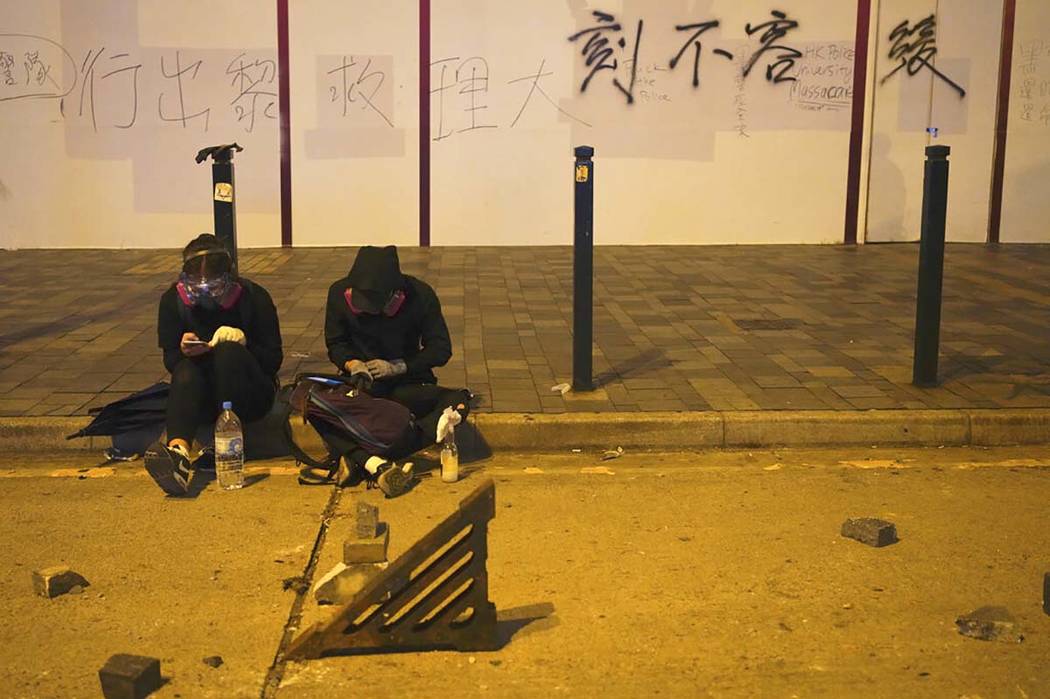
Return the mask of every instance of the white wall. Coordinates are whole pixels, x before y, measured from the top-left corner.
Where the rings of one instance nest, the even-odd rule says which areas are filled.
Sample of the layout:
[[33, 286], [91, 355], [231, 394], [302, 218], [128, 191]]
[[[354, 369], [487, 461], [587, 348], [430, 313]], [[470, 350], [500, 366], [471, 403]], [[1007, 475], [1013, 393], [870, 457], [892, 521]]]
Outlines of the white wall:
[[1001, 242], [1050, 242], [1050, 197], [1046, 194], [1050, 181], [1050, 4], [1043, 0], [1018, 0], [1012, 63], [1011, 95], [1004, 176], [1003, 209], [1000, 236]]
[[[875, 74], [873, 128], [870, 140], [871, 162], [867, 219], [867, 241], [872, 242], [917, 240], [920, 232], [924, 152], [926, 145], [943, 144], [951, 146], [948, 220], [946, 234], [949, 241], [984, 242], [987, 233], [1001, 34], [1002, 5], [1000, 0], [880, 0], [878, 11], [878, 39], [875, 45]], [[965, 97], [924, 66], [911, 75], [905, 67], [885, 79], [901, 62], [889, 57], [894, 44], [891, 34], [901, 21], [909, 20], [913, 26], [930, 15], [936, 16], [936, 54], [932, 59], [935, 68], [965, 90]], [[935, 136], [926, 132], [928, 126], [938, 129]]]
[[294, 245], [418, 244], [419, 111], [418, 106], [418, 2], [412, 0], [367, 1], [363, 0], [298, 0], [291, 2], [289, 24], [292, 145], [293, 237]]
[[[744, 25], [771, 20], [768, 4], [722, 0], [708, 3], [619, 1], [602, 4], [545, 0], [514, 5], [496, 0], [447, 0], [434, 4], [432, 89], [440, 89], [443, 67], [449, 87], [433, 106], [433, 240], [435, 244], [570, 243], [572, 234], [572, 147], [584, 144], [596, 147], [596, 240], [599, 244], [831, 242], [842, 241], [848, 148], [849, 104], [804, 104], [790, 81], [775, 85], [764, 78], [768, 60], [761, 60], [745, 81], [737, 82], [744, 61], [758, 48], [758, 33], [749, 38]], [[806, 52], [790, 74], [802, 72], [804, 85], [852, 86], [852, 53], [856, 9], [848, 3], [797, 0], [777, 6], [800, 24], [779, 42]], [[598, 8], [615, 15], [627, 44], [617, 55], [632, 56], [638, 20], [643, 19], [634, 104], [611, 84], [612, 70], [596, 74], [586, 92], [579, 90], [587, 74], [581, 50], [585, 38], [573, 43], [567, 37], [596, 23], [589, 11]], [[722, 24], [703, 33], [699, 88], [692, 87], [693, 49], [670, 71], [669, 62], [689, 37], [674, 26], [716, 19]], [[474, 95], [466, 92], [473, 83], [463, 80], [472, 65], [488, 69], [487, 91]], [[546, 74], [529, 100], [530, 81], [515, 82], [541, 70]], [[615, 73], [626, 86], [631, 71], [622, 64]], [[713, 53], [714, 48], [730, 51], [733, 61]], [[452, 86], [457, 69], [462, 79]]]
[[[596, 147], [596, 241], [600, 244], [839, 243], [843, 236], [856, 6], [852, 0], [791, 0], [776, 6], [800, 24], [775, 43], [803, 51], [789, 72], [799, 80], [774, 85], [764, 77], [772, 52], [741, 80], [742, 65], [760, 45], [744, 26], [769, 21], [771, 6], [753, 0], [534, 0], [432, 0], [431, 239], [434, 245], [568, 244], [572, 234], [572, 146]], [[44, 0], [0, 6], [0, 52], [15, 58], [10, 82], [0, 66], [0, 247], [176, 247], [211, 225], [210, 167], [192, 163], [199, 147], [236, 140], [247, 149], [237, 157], [239, 238], [243, 246], [280, 245], [275, 3], [271, 0], [94, 0]], [[291, 134], [293, 239], [296, 245], [416, 244], [418, 240], [418, 1], [296, 0], [290, 3]], [[919, 234], [923, 148], [932, 141], [952, 145], [948, 239], [982, 242], [987, 231], [1002, 0], [875, 0], [861, 200], [862, 241], [915, 240]], [[1040, 0], [1019, 0], [1001, 240], [1049, 241], [1047, 200], [1038, 184], [1046, 181], [1050, 98], [1050, 36], [1042, 36], [1050, 5]], [[966, 88], [964, 99], [926, 70], [880, 82], [895, 64], [888, 58], [890, 30], [902, 19], [917, 20], [937, 13], [937, 67]], [[595, 25], [599, 7], [622, 24], [623, 49], [612, 43], [619, 67], [596, 74], [585, 93], [583, 43], [568, 36]], [[692, 86], [693, 48], [672, 71], [668, 63], [689, 37], [674, 26], [711, 20], [721, 23], [701, 35], [700, 86]], [[638, 19], [644, 20], [632, 105], [611, 80], [629, 80]], [[207, 116], [172, 122], [180, 83], [169, 75], [177, 52], [183, 66], [182, 95], [188, 115], [207, 109]], [[238, 91], [237, 57], [260, 83], [245, 95]], [[36, 51], [48, 76], [27, 74], [23, 64]]]
[[[30, 3], [6, 2], [0, 10], [0, 51], [12, 57], [11, 75], [0, 72], [0, 237], [1, 247], [177, 247], [199, 232], [212, 229], [210, 166], [193, 163], [198, 148], [237, 140], [246, 150], [236, 157], [239, 241], [246, 246], [280, 245], [276, 96], [276, 62], [275, 3], [258, 0], [213, 1], [40, 0]], [[27, 53], [39, 59], [28, 76], [25, 67]], [[186, 72], [181, 81], [176, 77], [175, 58]], [[183, 113], [197, 118], [172, 121]], [[254, 86], [244, 95], [238, 86]]]

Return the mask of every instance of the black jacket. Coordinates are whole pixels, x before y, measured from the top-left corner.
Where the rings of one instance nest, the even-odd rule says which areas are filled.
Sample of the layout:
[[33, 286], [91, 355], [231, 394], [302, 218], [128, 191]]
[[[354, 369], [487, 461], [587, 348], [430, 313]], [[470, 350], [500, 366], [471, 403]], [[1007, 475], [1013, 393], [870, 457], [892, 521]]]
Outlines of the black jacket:
[[162, 295], [159, 306], [158, 325], [158, 343], [163, 352], [164, 365], [170, 373], [184, 357], [180, 347], [182, 335], [187, 332], [194, 332], [202, 341], [209, 341], [217, 328], [223, 325], [240, 329], [245, 333], [247, 341], [246, 347], [258, 362], [262, 370], [269, 376], [276, 376], [283, 360], [282, 342], [276, 309], [268, 292], [262, 286], [241, 277], [242, 295], [235, 306], [228, 310], [205, 310], [198, 307], [187, 308], [185, 312], [180, 312], [180, 305], [185, 307], [179, 296], [174, 284]]
[[402, 359], [406, 362], [407, 374], [392, 379], [391, 383], [437, 383], [432, 368], [446, 365], [452, 354], [449, 332], [436, 294], [428, 284], [412, 276], [404, 275], [406, 299], [397, 314], [392, 316], [366, 314], [354, 315], [350, 309], [345, 297], [345, 291], [350, 285], [348, 279], [344, 278], [332, 284], [329, 290], [326, 309], [325, 339], [330, 359], [341, 371], [345, 371], [345, 363], [352, 359], [367, 361], [373, 359], [395, 360]]

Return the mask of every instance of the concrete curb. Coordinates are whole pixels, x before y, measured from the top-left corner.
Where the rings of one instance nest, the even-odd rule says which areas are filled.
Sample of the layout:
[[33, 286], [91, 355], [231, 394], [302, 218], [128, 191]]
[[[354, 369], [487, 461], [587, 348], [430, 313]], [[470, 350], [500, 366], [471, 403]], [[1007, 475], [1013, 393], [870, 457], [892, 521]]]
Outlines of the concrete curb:
[[[514, 413], [475, 413], [470, 419], [490, 448], [524, 452], [560, 451], [574, 449], [679, 449], [768, 447], [897, 446], [1000, 446], [1050, 443], [1050, 409], [973, 409], [967, 410], [777, 411], [667, 412], [530, 414]], [[107, 437], [68, 440], [64, 438], [87, 424], [88, 417], [0, 417], [0, 449], [6, 452], [29, 451], [37, 452], [102, 449], [110, 443]]]

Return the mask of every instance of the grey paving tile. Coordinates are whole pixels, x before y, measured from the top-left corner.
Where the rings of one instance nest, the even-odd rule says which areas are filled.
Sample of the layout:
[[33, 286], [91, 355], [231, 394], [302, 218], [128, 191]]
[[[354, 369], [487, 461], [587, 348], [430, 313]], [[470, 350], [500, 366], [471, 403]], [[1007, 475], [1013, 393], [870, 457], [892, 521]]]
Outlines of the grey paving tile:
[[[942, 335], [943, 389], [917, 389], [909, 384], [914, 303], [914, 244], [852, 248], [808, 246], [609, 247], [596, 250], [595, 374], [604, 378], [605, 397], [567, 401], [546, 395], [553, 380], [571, 378], [571, 259], [566, 248], [403, 248], [400, 255], [406, 272], [424, 277], [440, 291], [457, 351], [455, 361], [439, 373], [443, 381], [465, 382], [481, 394], [496, 393], [489, 410], [527, 403], [543, 410], [641, 410], [681, 404], [687, 409], [781, 409], [787, 405], [817, 405], [835, 409], [877, 408], [1041, 406], [1050, 403], [1050, 342], [1050, 280], [1032, 271], [1050, 266], [1050, 246], [949, 246], [952, 264], [945, 278]], [[8, 301], [0, 310], [0, 397], [23, 388], [51, 391], [35, 406], [9, 402], [6, 412], [82, 410], [72, 404], [117, 397], [163, 374], [154, 329], [156, 297], [172, 280], [175, 251], [123, 251], [100, 254], [60, 251], [0, 251], [0, 275]], [[354, 249], [243, 250], [242, 266], [271, 290], [282, 317], [287, 353], [284, 378], [300, 370], [329, 370], [322, 341], [324, 288], [348, 268]], [[86, 261], [98, 283], [71, 291], [64, 279], [83, 272]], [[28, 258], [45, 261], [49, 276], [29, 279]], [[530, 396], [500, 402], [500, 391]], [[647, 399], [634, 398], [633, 391], [652, 391]]]

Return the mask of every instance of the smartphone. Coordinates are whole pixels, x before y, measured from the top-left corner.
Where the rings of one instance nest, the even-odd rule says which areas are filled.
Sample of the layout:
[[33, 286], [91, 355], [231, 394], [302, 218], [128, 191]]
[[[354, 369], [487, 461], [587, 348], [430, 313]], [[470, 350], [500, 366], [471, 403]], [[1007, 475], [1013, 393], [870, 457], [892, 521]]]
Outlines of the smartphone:
[[343, 385], [345, 382], [336, 379], [332, 379], [327, 377], [317, 376], [304, 376], [305, 379], [328, 385]]

